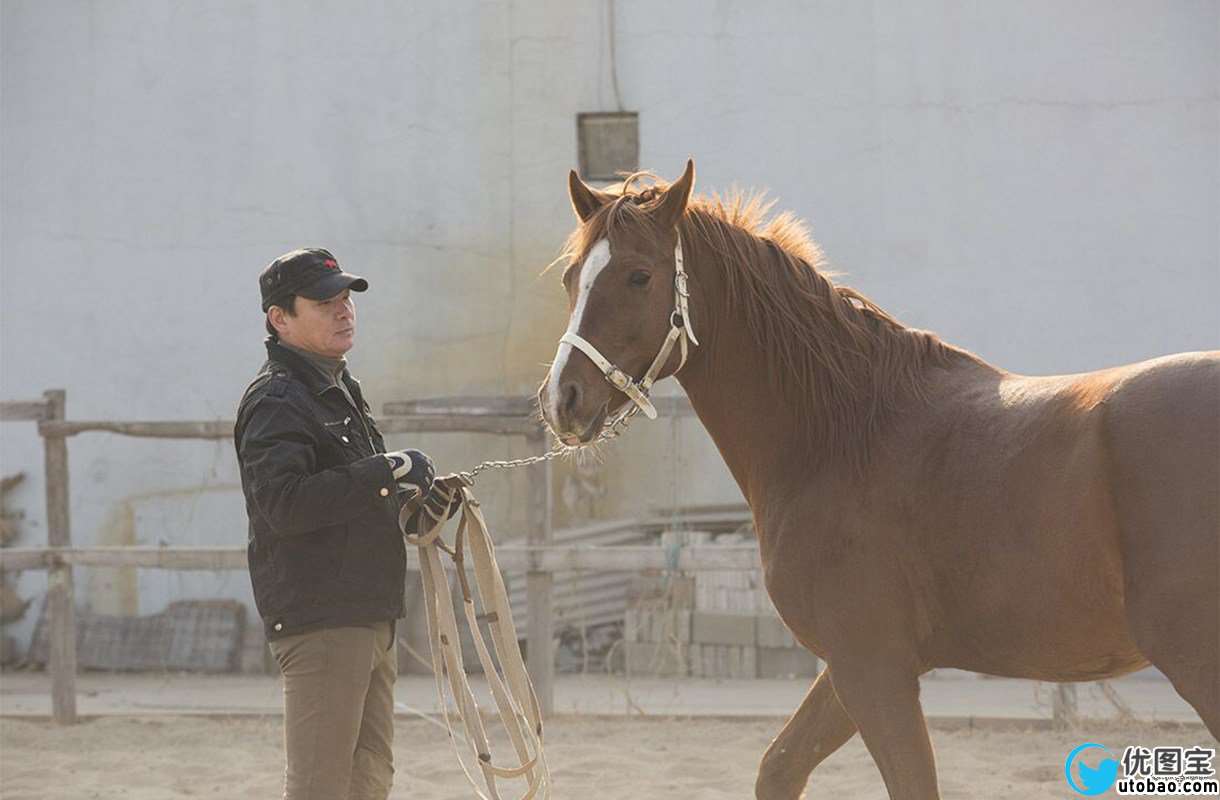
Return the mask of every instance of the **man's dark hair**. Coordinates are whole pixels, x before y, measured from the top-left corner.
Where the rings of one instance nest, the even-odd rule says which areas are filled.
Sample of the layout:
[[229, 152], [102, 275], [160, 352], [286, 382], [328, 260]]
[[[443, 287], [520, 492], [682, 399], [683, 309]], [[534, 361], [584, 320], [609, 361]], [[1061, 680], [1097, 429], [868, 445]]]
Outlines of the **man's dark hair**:
[[[288, 316], [296, 316], [295, 305], [296, 295], [290, 295], [283, 300], [275, 302], [272, 307], [278, 306], [282, 308]], [[268, 333], [274, 341], [279, 341], [278, 333], [270, 322], [269, 315], [265, 319], [265, 326]]]

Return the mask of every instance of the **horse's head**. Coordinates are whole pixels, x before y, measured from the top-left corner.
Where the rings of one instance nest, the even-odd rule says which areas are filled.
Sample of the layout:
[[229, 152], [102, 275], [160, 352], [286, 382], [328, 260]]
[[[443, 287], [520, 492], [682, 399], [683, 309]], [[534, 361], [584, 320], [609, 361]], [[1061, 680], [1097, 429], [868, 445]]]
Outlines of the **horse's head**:
[[646, 396], [652, 382], [680, 370], [689, 342], [696, 343], [685, 306], [685, 274], [682, 270], [678, 223], [685, 211], [694, 181], [694, 162], [688, 161], [684, 175], [673, 184], [629, 193], [630, 179], [620, 193], [602, 192], [585, 185], [573, 171], [568, 178], [571, 201], [580, 224], [569, 240], [570, 262], [563, 275], [570, 311], [569, 323], [550, 370], [537, 395], [544, 418], [558, 439], [569, 445], [586, 444], [597, 437], [606, 419], [634, 401], [648, 416], [656, 416]]

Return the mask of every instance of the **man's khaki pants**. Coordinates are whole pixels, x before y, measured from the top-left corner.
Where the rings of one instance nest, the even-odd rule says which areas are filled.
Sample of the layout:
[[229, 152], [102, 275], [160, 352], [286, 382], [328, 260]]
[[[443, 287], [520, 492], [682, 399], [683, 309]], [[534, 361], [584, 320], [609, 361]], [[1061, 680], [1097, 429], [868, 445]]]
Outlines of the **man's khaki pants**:
[[397, 672], [397, 656], [391, 621], [361, 626], [332, 628], [288, 636], [269, 643], [283, 676], [286, 762], [284, 800], [385, 800], [392, 786], [393, 688]]

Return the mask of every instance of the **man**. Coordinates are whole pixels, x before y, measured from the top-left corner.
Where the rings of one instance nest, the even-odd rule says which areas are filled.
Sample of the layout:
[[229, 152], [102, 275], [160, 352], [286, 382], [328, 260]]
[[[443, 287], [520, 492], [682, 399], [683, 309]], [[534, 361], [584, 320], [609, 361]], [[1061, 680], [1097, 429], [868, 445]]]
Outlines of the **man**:
[[422, 495], [433, 520], [452, 507], [426, 455], [415, 450], [388, 453], [358, 383], [347, 370], [344, 356], [355, 344], [356, 317], [352, 294], [369, 288], [366, 279], [342, 271], [333, 255], [322, 248], [291, 251], [272, 262], [258, 278], [266, 320], [268, 358], [240, 401], [234, 435], [249, 519], [248, 562], [257, 607], [284, 682], [286, 770], [284, 800], [385, 800], [392, 784], [393, 686], [396, 676], [395, 620], [403, 615], [405, 545], [397, 522], [402, 501]]

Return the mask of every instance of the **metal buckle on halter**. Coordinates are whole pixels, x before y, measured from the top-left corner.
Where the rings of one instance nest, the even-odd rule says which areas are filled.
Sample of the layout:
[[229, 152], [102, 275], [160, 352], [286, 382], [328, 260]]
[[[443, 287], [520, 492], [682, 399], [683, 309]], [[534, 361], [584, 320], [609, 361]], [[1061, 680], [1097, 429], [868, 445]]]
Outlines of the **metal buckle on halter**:
[[605, 373], [606, 379], [618, 390], [623, 391], [633, 383], [632, 379], [624, 373], [619, 368], [615, 368]]
[[679, 271], [675, 273], [675, 288], [678, 293], [684, 297], [689, 298], [689, 294], [687, 282], [687, 274], [683, 271]]

